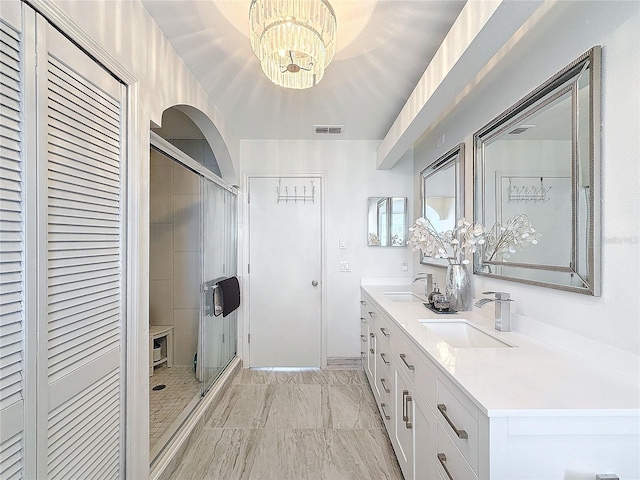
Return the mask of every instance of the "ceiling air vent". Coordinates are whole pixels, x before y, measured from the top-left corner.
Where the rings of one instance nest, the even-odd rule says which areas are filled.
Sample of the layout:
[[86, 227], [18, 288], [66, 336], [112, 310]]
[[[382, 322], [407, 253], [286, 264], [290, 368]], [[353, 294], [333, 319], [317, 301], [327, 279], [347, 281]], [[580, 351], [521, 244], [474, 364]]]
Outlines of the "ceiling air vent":
[[525, 132], [529, 129], [535, 127], [535, 125], [522, 125], [509, 132], [510, 135], [519, 135]]
[[314, 133], [317, 135], [341, 135], [344, 129], [344, 125], [314, 125]]

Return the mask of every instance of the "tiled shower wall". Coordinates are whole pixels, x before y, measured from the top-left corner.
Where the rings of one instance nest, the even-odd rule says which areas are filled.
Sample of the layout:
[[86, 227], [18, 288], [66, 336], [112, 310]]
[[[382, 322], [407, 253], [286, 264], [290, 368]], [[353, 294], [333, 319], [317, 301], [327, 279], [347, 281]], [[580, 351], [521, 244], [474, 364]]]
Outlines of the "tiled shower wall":
[[191, 171], [152, 149], [150, 166], [150, 247], [149, 272], [150, 276], [149, 313], [150, 325], [174, 325], [174, 361], [176, 365], [193, 365], [193, 357], [197, 350], [200, 307], [199, 289], [201, 276], [200, 249], [200, 177]]

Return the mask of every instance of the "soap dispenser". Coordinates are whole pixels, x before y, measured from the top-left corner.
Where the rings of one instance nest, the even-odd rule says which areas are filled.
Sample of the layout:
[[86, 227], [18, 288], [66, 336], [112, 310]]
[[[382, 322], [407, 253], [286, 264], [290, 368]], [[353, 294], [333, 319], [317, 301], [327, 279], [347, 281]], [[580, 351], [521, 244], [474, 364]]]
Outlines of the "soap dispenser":
[[436, 295], [440, 295], [441, 293], [439, 290], [436, 282], [434, 282], [434, 289], [429, 295], [427, 299], [429, 304], [429, 305], [433, 306], [434, 302], [434, 298]]

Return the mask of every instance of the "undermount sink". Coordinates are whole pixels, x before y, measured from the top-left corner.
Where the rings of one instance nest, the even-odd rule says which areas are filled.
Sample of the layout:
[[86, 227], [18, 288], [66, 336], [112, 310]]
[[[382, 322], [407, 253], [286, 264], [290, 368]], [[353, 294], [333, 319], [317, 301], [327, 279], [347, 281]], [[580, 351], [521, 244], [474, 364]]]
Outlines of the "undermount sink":
[[410, 292], [387, 292], [382, 294], [386, 296], [386, 297], [395, 302], [425, 302], [425, 300]]
[[427, 329], [453, 347], [458, 348], [509, 348], [513, 346], [479, 329], [465, 320], [442, 321], [434, 320], [419, 320]]

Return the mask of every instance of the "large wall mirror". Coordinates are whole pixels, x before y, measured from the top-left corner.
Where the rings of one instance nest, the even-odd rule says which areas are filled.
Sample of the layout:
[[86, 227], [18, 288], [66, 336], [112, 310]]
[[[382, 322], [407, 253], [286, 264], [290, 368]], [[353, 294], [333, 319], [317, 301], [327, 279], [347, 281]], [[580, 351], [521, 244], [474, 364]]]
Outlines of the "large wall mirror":
[[368, 203], [368, 246], [395, 246], [397, 247], [406, 246], [408, 228], [407, 221], [408, 216], [407, 207], [407, 197], [370, 197]]
[[497, 254], [484, 247], [476, 256], [473, 273], [598, 296], [600, 292], [600, 81], [601, 48], [594, 47], [474, 135], [475, 152], [475, 220], [489, 228], [497, 222], [504, 226], [513, 217], [524, 214], [540, 236], [536, 245]]
[[[464, 144], [461, 143], [426, 167], [420, 174], [421, 182], [421, 213], [424, 218], [428, 219], [438, 232], [443, 232], [454, 229], [457, 219], [463, 216], [464, 200]], [[421, 254], [420, 263], [425, 264], [446, 267], [449, 262], [445, 259], [437, 259]]]

